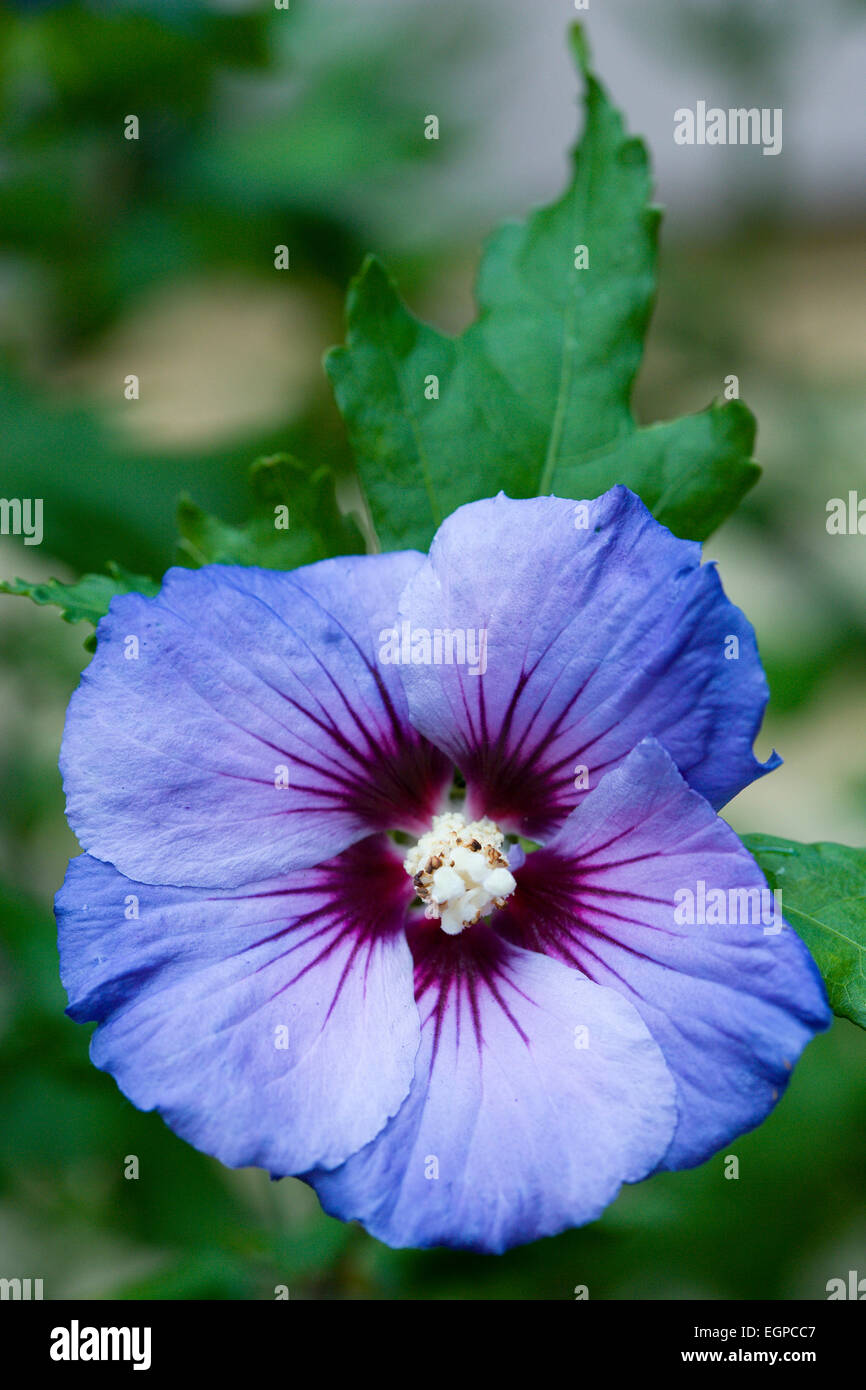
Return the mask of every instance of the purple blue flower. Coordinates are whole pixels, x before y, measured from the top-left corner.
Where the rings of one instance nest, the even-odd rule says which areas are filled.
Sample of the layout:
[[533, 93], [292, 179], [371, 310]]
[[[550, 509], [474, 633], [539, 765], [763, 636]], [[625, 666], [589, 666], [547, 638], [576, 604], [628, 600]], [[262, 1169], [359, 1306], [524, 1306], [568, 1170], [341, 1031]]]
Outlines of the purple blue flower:
[[254, 1165], [311, 1182], [326, 1210], [397, 1246], [453, 1245], [494, 1252], [595, 1219], [626, 1182], [700, 1162], [768, 1115], [806, 1042], [830, 1021], [823, 986], [806, 948], [784, 923], [723, 912], [705, 923], [681, 920], [679, 896], [703, 883], [724, 905], [760, 902], [767, 883], [717, 809], [779, 760], [759, 763], [751, 750], [768, 696], [752, 630], [694, 544], [673, 537], [621, 486], [584, 505], [553, 498], [485, 501], [462, 507], [441, 526], [430, 551], [332, 559], [289, 573], [226, 566], [169, 570], [158, 597], [120, 596], [99, 625], [97, 652], [71, 702], [61, 755], [70, 820], [86, 853], [73, 860], [57, 901], [62, 976], [76, 1021], [97, 1020], [91, 1055], [140, 1109], [156, 1109], [181, 1137], [230, 1166]]

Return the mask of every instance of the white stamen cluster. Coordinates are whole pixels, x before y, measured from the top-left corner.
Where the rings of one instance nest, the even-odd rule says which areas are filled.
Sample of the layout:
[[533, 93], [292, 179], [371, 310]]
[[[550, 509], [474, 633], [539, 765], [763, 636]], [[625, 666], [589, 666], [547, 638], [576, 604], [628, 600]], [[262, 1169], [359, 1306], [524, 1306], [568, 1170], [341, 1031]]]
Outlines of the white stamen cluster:
[[496, 908], [501, 908], [516, 885], [502, 850], [504, 836], [493, 821], [486, 818], [468, 823], [460, 812], [448, 812], [434, 817], [431, 830], [421, 837], [404, 860], [404, 868], [411, 877], [418, 897], [425, 905], [425, 916], [432, 920], [439, 919], [442, 931], [455, 936]]

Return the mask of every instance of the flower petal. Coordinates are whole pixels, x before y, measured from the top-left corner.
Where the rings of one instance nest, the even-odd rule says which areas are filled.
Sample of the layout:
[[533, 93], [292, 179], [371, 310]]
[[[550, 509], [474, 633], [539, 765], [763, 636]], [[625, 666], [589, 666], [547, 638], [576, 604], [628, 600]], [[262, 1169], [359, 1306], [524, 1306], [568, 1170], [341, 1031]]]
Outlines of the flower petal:
[[69, 706], [61, 758], [70, 822], [85, 849], [140, 881], [210, 887], [233, 887], [320, 862], [373, 830], [401, 828], [423, 832], [450, 768], [408, 724], [405, 698], [395, 673], [376, 661], [375, 640], [384, 622], [392, 622], [399, 593], [421, 558], [409, 553], [325, 561], [291, 573], [223, 566], [170, 570], [155, 600], [131, 594], [114, 600], [98, 631], [98, 650]]
[[427, 561], [411, 578], [400, 608], [413, 629], [471, 633], [486, 632], [486, 672], [472, 676], [469, 663], [400, 666], [414, 725], [455, 761], [468, 781], [472, 808], [534, 838], [543, 838], [581, 798], [581, 768], [586, 768], [590, 787], [646, 735], [662, 740], [690, 784], [718, 806], [779, 762], [775, 757], [762, 767], [751, 750], [768, 696], [751, 625], [726, 598], [713, 566], [700, 566], [700, 545], [678, 539], [654, 520], [638, 497], [618, 486], [595, 501], [580, 504], [551, 497], [518, 501], [503, 497], [463, 506], [442, 524]]
[[278, 1175], [335, 1165], [378, 1133], [409, 1091], [419, 1039], [419, 1021], [412, 988], [412, 964], [403, 924], [409, 895], [406, 876], [383, 837], [374, 837], [325, 865], [229, 893], [139, 884], [87, 855], [73, 860], [56, 901], [62, 974], [73, 1019], [99, 1021], [90, 1049], [93, 1063], [112, 1074], [127, 1097], [142, 1110], [157, 1109], [179, 1136], [230, 1166], [259, 1165]]
[[657, 1164], [670, 1139], [676, 1119], [672, 1080], [636, 1011], [614, 992], [595, 986], [559, 962], [506, 945], [482, 923], [451, 939], [427, 922], [416, 938], [416, 991], [422, 1018], [422, 1038], [412, 1090], [398, 1114], [371, 1144], [332, 1173], [308, 1173], [326, 1211], [343, 1219], [359, 1219], [373, 1235], [394, 1246], [450, 1245], [494, 1253], [596, 1218], [625, 1182], [637, 1181]]
[[[676, 1079], [680, 1120], [664, 1167], [677, 1168], [699, 1163], [738, 1134], [757, 1125], [775, 1105], [805, 1044], [832, 1020], [821, 979], [807, 949], [793, 931], [778, 918], [763, 874], [728, 825], [684, 782], [665, 750], [652, 739], [645, 741], [580, 804], [551, 843], [527, 856], [514, 897], [494, 921], [509, 939], [569, 963], [600, 984], [622, 993], [640, 1011]], [[726, 923], [702, 925], [676, 919], [688, 916], [689, 893], [696, 917], [717, 915], [700, 909], [701, 902], [719, 902]]]

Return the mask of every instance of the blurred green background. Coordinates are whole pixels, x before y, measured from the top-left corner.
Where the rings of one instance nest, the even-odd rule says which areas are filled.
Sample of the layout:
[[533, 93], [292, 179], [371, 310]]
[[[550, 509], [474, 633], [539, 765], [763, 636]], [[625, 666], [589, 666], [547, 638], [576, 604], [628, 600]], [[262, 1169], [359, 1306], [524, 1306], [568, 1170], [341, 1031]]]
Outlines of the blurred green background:
[[[273, 448], [347, 467], [346, 441], [319, 364], [323, 348], [341, 339], [344, 286], [368, 248], [385, 256], [414, 309], [449, 331], [469, 321], [480, 239], [498, 219], [558, 193], [574, 128], [575, 84], [563, 41], [573, 4], [550, 0], [542, 16], [520, 2], [293, 0], [289, 13], [264, 3], [152, 3], [8, 5], [0, 19], [0, 494], [44, 498], [45, 538], [40, 549], [0, 536], [0, 577], [67, 578], [115, 559], [134, 570], [159, 574], [172, 557], [175, 496], [183, 490], [232, 521], [246, 516], [248, 462]], [[157, 1117], [138, 1113], [87, 1060], [87, 1031], [64, 1018], [50, 902], [76, 845], [66, 826], [56, 762], [65, 706], [84, 663], [84, 630], [17, 599], [1, 598], [0, 619], [0, 1275], [44, 1278], [45, 1297], [271, 1298], [280, 1284], [295, 1298], [570, 1298], [579, 1284], [594, 1298], [824, 1298], [827, 1279], [866, 1269], [866, 1036], [841, 1020], [809, 1048], [777, 1113], [726, 1151], [740, 1157], [740, 1180], [725, 1180], [723, 1153], [695, 1172], [661, 1176], [626, 1192], [596, 1225], [495, 1258], [445, 1252], [392, 1252], [357, 1229], [327, 1219], [302, 1183], [224, 1169], [174, 1138]], [[636, 402], [644, 421], [702, 408], [733, 372], [759, 421], [760, 486], [705, 550], [756, 625], [774, 699], [757, 751], [781, 750], [785, 767], [742, 795], [728, 812], [736, 829], [866, 844], [866, 569], [863, 537], [827, 535], [826, 501], [865, 486], [866, 287], [863, 89], [866, 17], [859, 0], [745, 4], [614, 0], [586, 16], [600, 74], [654, 154], [665, 219], [659, 302]], [[672, 111], [703, 96], [711, 104], [785, 107], [785, 151], [773, 161], [748, 148], [706, 151], [673, 146]], [[291, 246], [291, 271], [274, 270], [273, 246]], [[424, 117], [439, 114], [441, 140], [423, 140]], [[123, 378], [137, 373], [141, 400], [124, 401]], [[139, 116], [140, 140], [123, 139], [124, 116]], [[123, 1178], [129, 1154], [140, 1157], [140, 1179]]]

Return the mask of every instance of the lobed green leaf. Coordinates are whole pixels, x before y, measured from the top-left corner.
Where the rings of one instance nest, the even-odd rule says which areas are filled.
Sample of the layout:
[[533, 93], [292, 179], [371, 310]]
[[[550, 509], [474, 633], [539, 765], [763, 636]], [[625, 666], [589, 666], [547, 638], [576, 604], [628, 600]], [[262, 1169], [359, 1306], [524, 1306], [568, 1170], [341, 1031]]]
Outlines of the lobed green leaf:
[[[621, 482], [638, 492], [656, 515], [680, 535], [702, 540], [733, 510], [759, 474], [751, 458], [755, 430], [752, 415], [737, 401], [714, 405], [701, 414], [640, 429], [629, 405], [655, 294], [659, 210], [650, 204], [651, 176], [644, 143], [626, 134], [625, 123], [591, 70], [582, 30], [573, 30], [573, 51], [585, 80], [585, 126], [569, 186], [557, 202], [534, 213], [525, 224], [508, 223], [491, 238], [484, 255], [478, 283], [478, 319], [458, 338], [447, 337], [413, 317], [380, 263], [369, 258], [348, 291], [346, 344], [327, 355], [326, 367], [353, 446], [375, 527], [384, 548], [426, 548], [436, 527], [456, 506], [503, 491], [515, 497], [547, 494], [587, 498]], [[579, 269], [580, 247], [585, 247], [589, 266]]]

